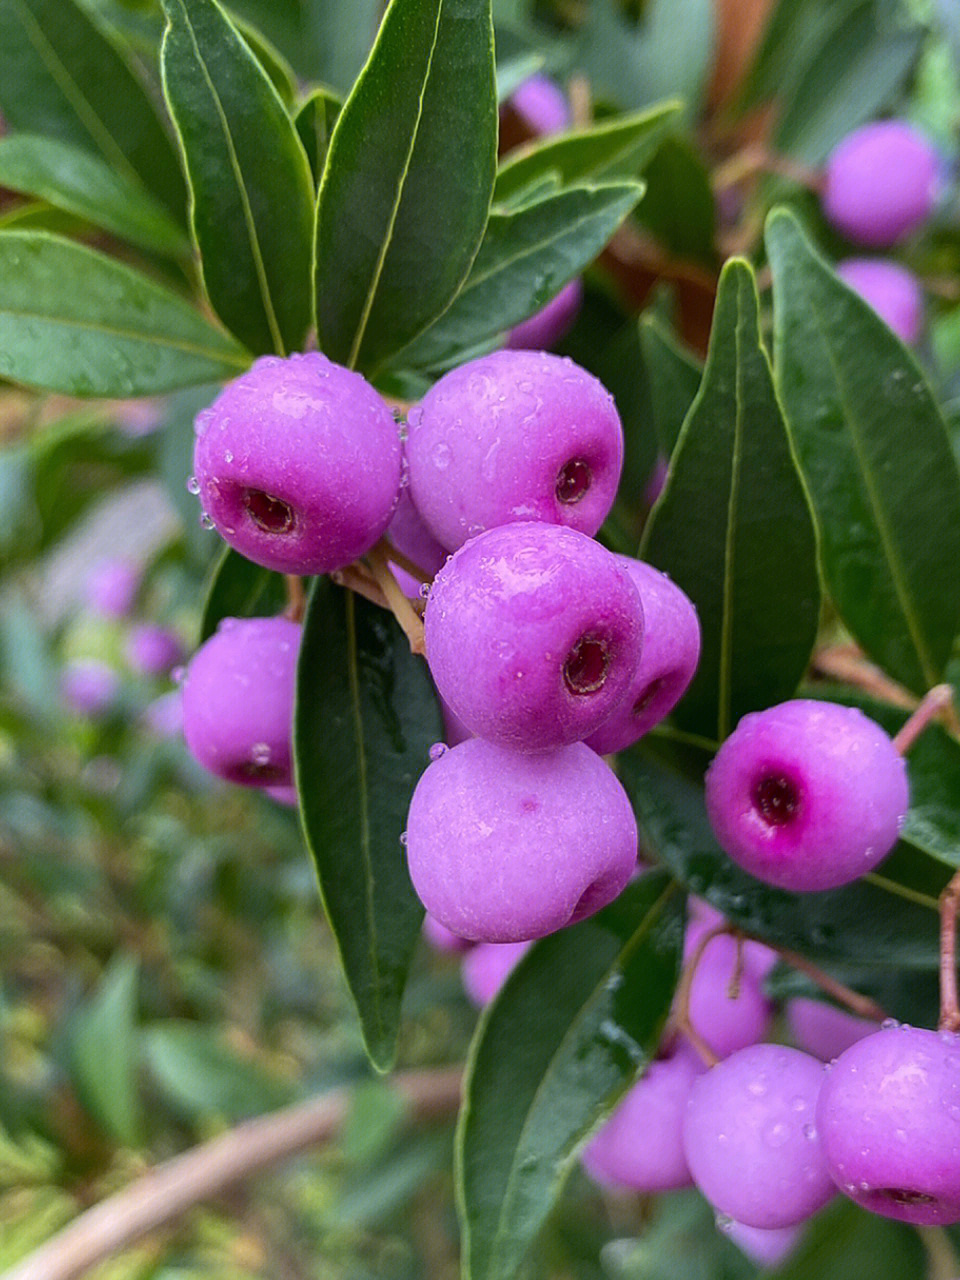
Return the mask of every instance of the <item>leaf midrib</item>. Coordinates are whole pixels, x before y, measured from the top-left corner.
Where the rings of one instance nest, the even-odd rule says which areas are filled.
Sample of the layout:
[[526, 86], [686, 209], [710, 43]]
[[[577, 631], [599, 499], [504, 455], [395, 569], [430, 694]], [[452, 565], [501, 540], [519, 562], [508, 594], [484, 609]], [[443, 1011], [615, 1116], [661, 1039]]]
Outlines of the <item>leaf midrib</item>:
[[733, 660], [734, 569], [740, 475], [742, 461], [742, 432], [743, 424], [742, 401], [743, 359], [742, 355], [743, 331], [746, 321], [741, 301], [741, 283], [737, 281], [737, 318], [734, 330], [735, 364], [735, 395], [734, 436], [731, 463], [731, 473], [724, 544], [724, 566], [718, 683], [717, 726], [718, 740], [722, 743], [730, 732], [732, 668]]
[[248, 361], [241, 354], [225, 350], [209, 349], [187, 341], [133, 330], [127, 330], [90, 321], [86, 321], [11, 308], [0, 303], [0, 319], [7, 318], [41, 320], [46, 324], [79, 329], [124, 339], [167, 348], [233, 365], [241, 369], [248, 367]]

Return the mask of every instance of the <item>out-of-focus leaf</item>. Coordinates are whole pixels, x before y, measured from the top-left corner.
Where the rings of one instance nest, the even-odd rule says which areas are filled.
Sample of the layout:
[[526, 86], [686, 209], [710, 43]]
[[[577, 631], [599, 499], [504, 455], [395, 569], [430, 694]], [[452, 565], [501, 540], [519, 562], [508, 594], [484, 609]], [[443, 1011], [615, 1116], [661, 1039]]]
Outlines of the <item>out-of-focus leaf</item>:
[[670, 253], [712, 266], [716, 256], [714, 241], [716, 217], [714, 199], [708, 171], [694, 147], [684, 138], [673, 136], [665, 139], [646, 168], [647, 192], [637, 211], [637, 219]]
[[283, 56], [263, 33], [254, 26], [231, 13], [231, 20], [254, 55], [282, 101], [288, 109], [292, 108], [297, 98], [297, 79], [295, 73]]
[[273, 616], [281, 611], [286, 600], [284, 576], [255, 564], [228, 547], [218, 561], [205, 599], [200, 630], [200, 643], [211, 637], [224, 618], [240, 618]]
[[779, 1280], [846, 1280], [853, 1274], [868, 1276], [873, 1280], [914, 1280], [925, 1273], [927, 1258], [919, 1233], [909, 1225], [864, 1212], [842, 1195], [837, 1200], [816, 1216], [797, 1251], [784, 1266], [773, 1273]]
[[256, 1062], [231, 1049], [222, 1035], [210, 1026], [172, 1020], [150, 1026], [143, 1034], [144, 1051], [149, 1069], [171, 1104], [188, 1119], [206, 1119], [216, 1116], [231, 1120], [242, 1120], [290, 1103], [296, 1091], [289, 1085], [270, 1075]]
[[315, 184], [319, 185], [332, 132], [338, 115], [342, 107], [342, 100], [330, 90], [321, 87], [313, 91], [298, 108], [295, 118], [295, 126], [308, 157]]
[[96, 994], [74, 1013], [70, 1023], [69, 1050], [73, 1082], [83, 1103], [111, 1137], [129, 1146], [135, 1146], [140, 1140], [142, 1121], [137, 1076], [139, 1053], [136, 1029], [138, 969], [136, 961], [128, 956], [120, 956], [105, 973]]
[[668, 458], [672, 455], [684, 420], [700, 386], [703, 370], [699, 362], [678, 343], [654, 313], [643, 315], [640, 322], [640, 340], [648, 378], [656, 431], [662, 452]]

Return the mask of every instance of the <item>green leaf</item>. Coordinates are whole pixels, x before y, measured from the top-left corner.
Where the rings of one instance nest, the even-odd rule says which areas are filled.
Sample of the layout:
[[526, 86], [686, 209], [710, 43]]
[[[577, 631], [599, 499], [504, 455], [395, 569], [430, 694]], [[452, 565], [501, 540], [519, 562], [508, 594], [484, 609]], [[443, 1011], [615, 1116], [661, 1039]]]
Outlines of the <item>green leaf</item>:
[[871, 1280], [913, 1280], [927, 1273], [928, 1258], [919, 1232], [908, 1225], [864, 1212], [844, 1197], [840, 1196], [814, 1219], [797, 1251], [774, 1273], [778, 1280], [846, 1280], [853, 1276], [869, 1276]]
[[398, 363], [408, 367], [434, 368], [458, 360], [464, 352], [494, 337], [541, 309], [571, 279], [580, 273], [599, 253], [644, 192], [638, 183], [619, 183], [590, 188], [574, 188], [509, 213], [491, 213], [483, 242], [464, 286], [444, 315], [397, 357]]
[[960, 481], [943, 420], [915, 359], [860, 297], [838, 280], [790, 213], [776, 210], [768, 222], [767, 247], [774, 277], [776, 368], [781, 395], [818, 518], [825, 585], [843, 621], [865, 651], [891, 675], [918, 693], [939, 680], [960, 626]]
[[12, 128], [51, 136], [87, 150], [102, 158], [130, 182], [148, 188], [179, 221], [183, 216], [185, 200], [183, 181], [175, 151], [152, 99], [133, 70], [133, 62], [122, 45], [78, 0], [0, 0], [0, 110]]
[[490, 0], [392, 0], [370, 57], [335, 126], [319, 196], [316, 258], [317, 320], [321, 348], [335, 361], [371, 371], [418, 335], [447, 307], [462, 285], [478, 249], [488, 214], [496, 160], [497, 114]]
[[442, 721], [425, 662], [410, 652], [408, 642], [389, 614], [322, 578], [313, 589], [306, 614], [299, 666], [294, 742], [302, 823], [317, 871], [322, 899], [357, 1009], [368, 1054], [377, 1070], [388, 1070], [395, 1057], [402, 994], [411, 957], [420, 932], [423, 910], [410, 882], [401, 839], [414, 786], [427, 763], [430, 745], [442, 737]]
[[496, 67], [497, 91], [498, 103], [503, 104], [528, 79], [542, 70], [544, 63], [543, 53], [524, 50], [511, 56], [498, 59]]
[[52, 138], [20, 133], [0, 140], [0, 186], [47, 202], [58, 209], [83, 219], [147, 251], [177, 257], [189, 256], [191, 251], [188, 238], [157, 201], [139, 184], [122, 175], [90, 152]]
[[164, 91], [176, 126], [191, 187], [191, 223], [201, 256], [204, 283], [212, 305], [225, 324], [255, 353], [275, 351], [281, 354], [301, 348], [311, 319], [310, 275], [312, 258], [313, 186], [305, 154], [281, 100], [257, 60], [215, 0], [163, 0], [168, 23], [161, 49]]
[[[308, 72], [309, 78], [327, 83], [339, 94], [348, 94], [366, 60], [376, 35], [383, 8], [382, 0], [351, 0], [348, 4], [341, 0], [304, 0], [304, 30], [314, 51]], [[265, 0], [272, 6], [276, 0]]]
[[281, 100], [288, 109], [292, 108], [296, 101], [298, 90], [296, 74], [283, 56], [263, 33], [254, 26], [233, 14], [229, 13], [230, 20], [256, 58], [262, 69], [271, 82]]
[[124, 397], [155, 394], [186, 386], [235, 376], [247, 366], [250, 358], [232, 339], [209, 323], [185, 301], [135, 271], [100, 253], [45, 233], [8, 231], [0, 234], [0, 375], [17, 382], [77, 396]]
[[322, 87], [313, 91], [301, 104], [295, 116], [295, 126], [308, 158], [315, 184], [319, 185], [323, 171], [330, 140], [335, 123], [343, 104], [338, 95]]
[[822, 46], [825, 35], [851, 10], [861, 4], [864, 0], [835, 0], [831, 5], [824, 5], [821, 0], [776, 0], [766, 24], [752, 64], [741, 85], [736, 106], [738, 111], [742, 112], [778, 97], [782, 100], [785, 94], [810, 68]]
[[283, 576], [253, 563], [228, 546], [224, 551], [215, 568], [204, 604], [200, 632], [200, 644], [213, 635], [222, 620], [229, 617], [241, 618], [273, 616], [282, 610], [286, 601], [286, 590]]
[[657, 437], [664, 455], [668, 458], [672, 455], [684, 420], [699, 389], [703, 371], [700, 362], [683, 348], [655, 314], [649, 313], [640, 318], [640, 342], [649, 383]]
[[120, 955], [105, 972], [97, 991], [90, 1001], [75, 1012], [70, 1023], [68, 1041], [73, 1080], [83, 1104], [114, 1139], [128, 1146], [136, 1146], [141, 1140], [141, 1116], [137, 1082], [138, 1052], [136, 1028], [138, 965], [132, 957]]
[[670, 253], [713, 266], [716, 256], [714, 240], [716, 223], [715, 203], [709, 173], [694, 146], [684, 138], [673, 136], [665, 139], [646, 169], [647, 193], [637, 210], [637, 219]]
[[495, 203], [501, 204], [512, 199], [521, 191], [550, 174], [557, 174], [562, 184], [567, 186], [639, 177], [653, 157], [681, 109], [679, 102], [668, 101], [642, 111], [602, 122], [586, 130], [575, 131], [534, 143], [511, 154], [498, 171], [494, 193]]
[[640, 555], [671, 576], [697, 607], [703, 634], [699, 668], [675, 715], [677, 724], [722, 742], [744, 713], [771, 705], [791, 696], [804, 673], [816, 637], [820, 599], [813, 519], [775, 391], [769, 360], [760, 338], [758, 295], [752, 270], [743, 260], [731, 259], [721, 275], [706, 366], [701, 387], [680, 433], [666, 486], [644, 531]]
[[652, 872], [630, 885], [616, 901], [589, 919], [540, 940], [521, 961], [481, 1020], [468, 1062], [457, 1140], [457, 1179], [463, 1236], [464, 1280], [509, 1280], [517, 1274], [525, 1253], [546, 1218], [585, 1139], [639, 1075], [656, 1048], [675, 990], [682, 942], [683, 897], [664, 873]]

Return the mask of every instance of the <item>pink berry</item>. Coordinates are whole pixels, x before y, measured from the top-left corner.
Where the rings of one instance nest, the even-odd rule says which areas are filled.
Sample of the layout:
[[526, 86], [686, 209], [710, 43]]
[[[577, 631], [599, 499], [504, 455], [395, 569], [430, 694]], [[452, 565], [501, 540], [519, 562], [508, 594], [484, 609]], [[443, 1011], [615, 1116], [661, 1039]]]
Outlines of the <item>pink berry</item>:
[[795, 700], [744, 717], [717, 754], [706, 775], [706, 808], [717, 839], [730, 858], [758, 879], [794, 892], [832, 889], [858, 878], [882, 861], [896, 841], [910, 801], [905, 763], [884, 730], [858, 710], [827, 702]]
[[462, 962], [461, 971], [464, 988], [472, 1003], [482, 1008], [494, 999], [519, 961], [533, 943], [529, 941], [508, 943], [479, 943], [470, 950]]
[[599, 381], [569, 359], [541, 352], [502, 350], [469, 362], [444, 375], [408, 415], [407, 455], [412, 498], [425, 523], [440, 543], [452, 551], [483, 531], [523, 519], [565, 525], [592, 536], [600, 527], [615, 499], [623, 461], [623, 432], [613, 399]]
[[510, 105], [537, 135], [544, 135], [565, 131], [571, 124], [570, 106], [561, 88], [547, 76], [538, 73], [530, 77], [517, 88], [509, 99]]
[[842, 1191], [871, 1212], [920, 1225], [950, 1224], [960, 1221], [960, 1035], [906, 1027], [884, 1028], [848, 1047], [826, 1074], [816, 1114], [828, 1170]]
[[470, 541], [450, 558], [433, 583], [424, 614], [426, 654], [438, 692], [472, 733], [518, 750], [544, 750], [582, 740], [608, 718], [625, 694], [640, 660], [643, 631], [642, 606], [630, 576], [616, 557], [585, 535], [553, 525], [520, 523], [498, 527]]
[[73, 710], [81, 715], [96, 718], [106, 715], [116, 703], [120, 687], [120, 677], [112, 667], [96, 659], [75, 660], [66, 666], [61, 679], [61, 694], [65, 703]]
[[687, 596], [665, 575], [651, 566], [630, 557], [618, 556], [617, 560], [627, 571], [639, 593], [644, 613], [645, 634], [640, 663], [620, 706], [588, 739], [588, 744], [602, 755], [624, 750], [666, 716], [681, 698], [696, 671], [700, 650], [700, 629], [696, 610]]
[[[400, 498], [386, 535], [391, 544], [406, 556], [431, 579], [443, 565], [448, 553], [436, 540], [425, 526], [410, 497], [409, 486], [401, 488]], [[395, 563], [391, 563], [391, 567], [403, 591], [408, 597], [417, 598], [421, 595], [421, 583]]]
[[166, 628], [148, 624], [132, 627], [127, 640], [126, 655], [130, 666], [139, 673], [150, 676], [164, 676], [183, 660], [183, 645], [178, 636]]
[[251, 561], [278, 571], [300, 574], [326, 573], [344, 566], [369, 550], [386, 530], [398, 501], [401, 475], [401, 444], [393, 414], [381, 397], [360, 375], [335, 364], [319, 353], [259, 358], [247, 372], [229, 384], [196, 421], [195, 477], [202, 506], [226, 541]]
[[263, 791], [277, 803], [289, 808], [299, 808], [299, 798], [295, 786], [289, 785], [266, 786]]
[[427, 913], [424, 918], [423, 927], [423, 935], [427, 942], [436, 950], [449, 953], [462, 953], [470, 950], [474, 944], [454, 934], [431, 915]]
[[579, 742], [551, 753], [519, 754], [475, 737], [453, 748], [430, 763], [415, 788], [407, 822], [407, 858], [413, 885], [428, 911], [457, 936], [476, 941], [513, 942], [539, 937], [591, 915], [619, 895], [637, 864], [637, 828], [631, 805], [619, 781], [602, 759]]
[[143, 572], [136, 563], [124, 557], [103, 558], [93, 566], [86, 579], [85, 588], [86, 601], [91, 611], [112, 617], [122, 617], [127, 615], [133, 607], [138, 593]]
[[795, 1250], [803, 1233], [802, 1227], [796, 1226], [768, 1229], [750, 1227], [731, 1219], [725, 1219], [718, 1224], [721, 1231], [750, 1260], [765, 1269], [777, 1270]]
[[937, 151], [925, 136], [904, 121], [889, 120], [866, 124], [849, 135], [834, 149], [827, 162], [823, 195], [823, 209], [828, 220], [852, 241], [875, 247], [889, 247], [923, 223], [930, 213], [938, 196], [940, 166]]
[[150, 703], [144, 711], [142, 721], [145, 728], [157, 738], [170, 738], [181, 737], [183, 733], [183, 715], [181, 690], [177, 688], [159, 696]]
[[907, 345], [913, 345], [920, 339], [923, 323], [923, 294], [918, 280], [908, 269], [893, 261], [876, 259], [854, 258], [841, 262], [836, 269], [836, 274], [867, 302], [892, 331]]
[[512, 349], [547, 350], [561, 340], [570, 329], [582, 305], [583, 287], [579, 277], [570, 281], [539, 311], [512, 329], [507, 336], [506, 346]]
[[831, 1061], [859, 1040], [877, 1031], [877, 1023], [858, 1017], [825, 1002], [803, 997], [795, 997], [787, 1002], [785, 1011], [787, 1024], [793, 1039], [799, 1048], [825, 1062]]
[[[726, 1057], [763, 1039], [769, 1028], [773, 1013], [772, 1006], [763, 993], [761, 979], [745, 954], [734, 996], [730, 994], [738, 969], [738, 945], [732, 936], [721, 934], [711, 939], [703, 950], [690, 985], [688, 1013], [693, 1027], [718, 1057]], [[689, 963], [710, 926], [693, 921], [688, 925], [684, 948], [684, 962]]]

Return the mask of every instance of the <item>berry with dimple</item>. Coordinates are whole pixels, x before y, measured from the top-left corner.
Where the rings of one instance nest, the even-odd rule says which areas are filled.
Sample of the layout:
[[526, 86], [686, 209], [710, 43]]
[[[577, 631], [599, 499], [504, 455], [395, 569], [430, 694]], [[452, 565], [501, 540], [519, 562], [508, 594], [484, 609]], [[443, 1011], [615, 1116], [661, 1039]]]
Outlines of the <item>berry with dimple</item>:
[[494, 999], [522, 957], [532, 944], [529, 940], [510, 943], [480, 943], [472, 948], [462, 961], [461, 972], [464, 988], [472, 1003], [482, 1008]]
[[544, 135], [560, 132], [568, 128], [571, 123], [570, 105], [562, 89], [547, 76], [537, 73], [525, 80], [510, 97], [509, 104], [535, 134]]
[[816, 1105], [824, 1075], [822, 1062], [797, 1050], [772, 1043], [743, 1048], [694, 1081], [684, 1120], [684, 1148], [693, 1179], [714, 1208], [748, 1226], [769, 1229], [796, 1225], [825, 1204], [836, 1192], [819, 1142], [816, 1125]]
[[122, 617], [128, 614], [133, 607], [139, 590], [142, 574], [141, 568], [127, 557], [107, 557], [97, 562], [91, 569], [85, 581], [85, 597], [89, 608], [94, 612], [113, 617]]
[[97, 718], [106, 715], [116, 703], [120, 688], [119, 674], [107, 664], [95, 659], [78, 659], [68, 664], [64, 670], [60, 685], [62, 697], [69, 707], [81, 715]]
[[706, 809], [718, 841], [730, 858], [758, 879], [791, 891], [826, 890], [848, 883], [873, 869], [894, 846], [910, 801], [905, 763], [886, 733], [859, 710], [827, 702], [795, 700], [744, 717], [717, 754], [706, 775]]
[[436, 950], [447, 953], [463, 953], [470, 950], [474, 945], [468, 940], [458, 937], [428, 913], [424, 916], [423, 927], [423, 935], [426, 941]]
[[424, 617], [427, 661], [440, 694], [470, 732], [518, 750], [543, 750], [582, 740], [608, 718], [625, 694], [640, 660], [644, 627], [641, 600], [627, 571], [610, 552], [583, 534], [554, 525], [522, 523], [498, 527], [470, 541], [450, 558], [432, 585]]
[[[689, 988], [688, 1013], [692, 1026], [717, 1056], [724, 1057], [756, 1043], [764, 1037], [772, 1020], [773, 1008], [762, 991], [762, 980], [745, 952], [742, 967], [738, 958], [738, 942], [728, 934], [719, 934], [708, 941], [701, 954]], [[695, 920], [688, 925], [684, 946], [684, 962], [689, 964], [710, 926]]]
[[183, 658], [183, 645], [179, 637], [169, 629], [151, 624], [144, 624], [132, 628], [127, 639], [126, 654], [130, 666], [139, 673], [151, 676], [167, 675]]
[[400, 495], [401, 441], [391, 409], [363, 377], [314, 352], [281, 358], [269, 356], [258, 359], [246, 373], [229, 384], [196, 419], [195, 482], [203, 508], [225, 540], [247, 558], [268, 568], [294, 574], [326, 573], [342, 567], [368, 551], [386, 530]]
[[205, 642], [191, 660], [182, 687], [185, 741], [193, 754], [208, 770], [234, 783], [251, 786], [292, 786], [291, 736], [297, 659], [301, 634], [300, 625], [281, 617], [223, 620], [215, 634]]
[[824, 212], [829, 221], [851, 240], [874, 247], [889, 247], [923, 223], [932, 210], [939, 194], [941, 165], [937, 150], [924, 135], [904, 121], [889, 120], [866, 124], [843, 139], [830, 155], [826, 165], [822, 200]]
[[638, 667], [620, 706], [588, 739], [588, 744], [602, 754], [617, 752], [631, 745], [670, 712], [682, 696], [696, 671], [700, 650], [700, 628], [696, 610], [687, 596], [663, 573], [649, 565], [627, 556], [616, 556], [638, 590], [643, 608], [645, 631], [643, 650]]
[[836, 268], [837, 275], [865, 300], [894, 333], [907, 345], [913, 345], [920, 339], [923, 323], [923, 295], [917, 276], [900, 264], [889, 260], [853, 258], [840, 262]]
[[457, 936], [476, 941], [515, 942], [544, 935], [589, 916], [619, 895], [636, 867], [638, 840], [636, 823], [628, 797], [612, 771], [595, 753], [579, 742], [551, 753], [519, 754], [475, 737], [447, 751], [431, 762], [417, 784], [408, 814], [406, 847], [409, 871], [415, 888], [428, 911]]
[[800, 1049], [828, 1062], [839, 1056], [855, 1043], [878, 1030], [876, 1022], [856, 1016], [825, 1002], [804, 997], [795, 997], [787, 1002], [785, 1009], [786, 1022], [793, 1039]]
[[507, 348], [542, 351], [551, 348], [569, 331], [582, 305], [583, 287], [578, 276], [570, 281], [539, 311], [509, 331], [506, 343]]
[[615, 500], [623, 461], [623, 432], [612, 396], [597, 379], [565, 357], [534, 351], [502, 350], [466, 363], [443, 376], [408, 415], [407, 457], [412, 498], [426, 525], [443, 545], [453, 551], [479, 532], [522, 519], [565, 525], [590, 535], [597, 532]]
[[844, 1193], [872, 1212], [920, 1225], [948, 1224], [960, 1221], [960, 1035], [894, 1025], [852, 1044], [835, 1062], [826, 1076], [817, 1110], [817, 1122], [830, 1174]]

